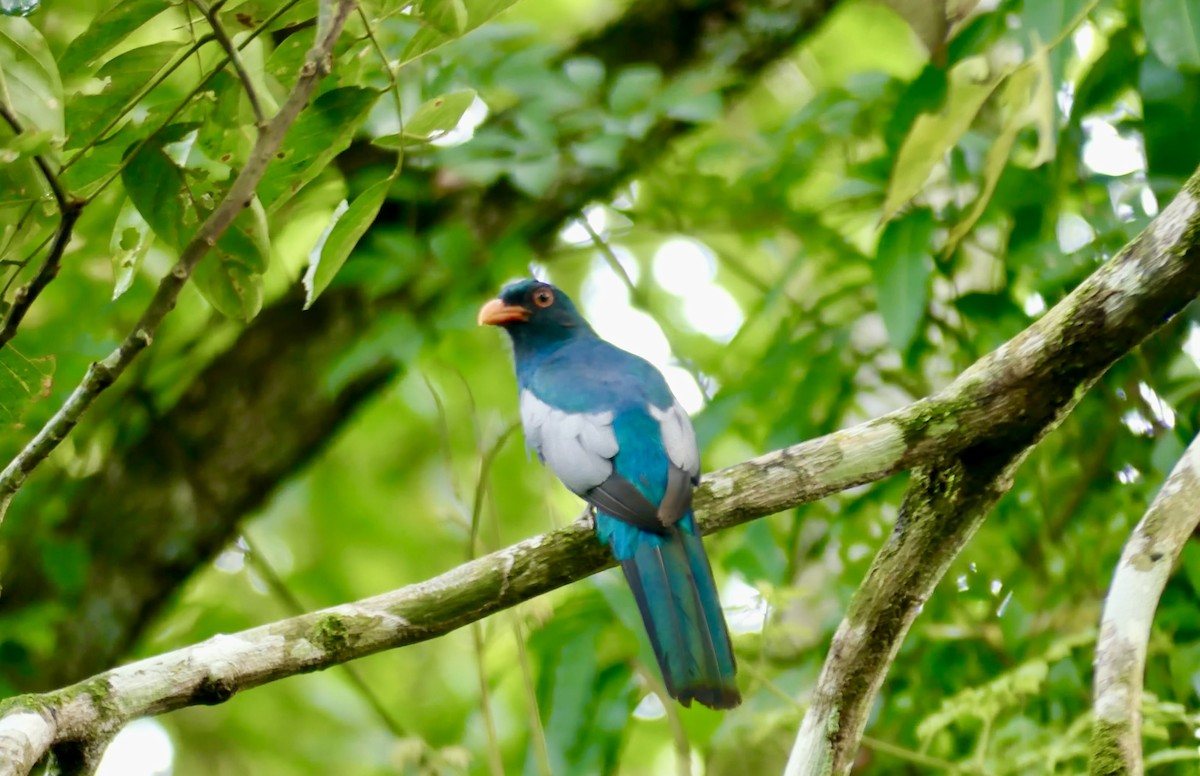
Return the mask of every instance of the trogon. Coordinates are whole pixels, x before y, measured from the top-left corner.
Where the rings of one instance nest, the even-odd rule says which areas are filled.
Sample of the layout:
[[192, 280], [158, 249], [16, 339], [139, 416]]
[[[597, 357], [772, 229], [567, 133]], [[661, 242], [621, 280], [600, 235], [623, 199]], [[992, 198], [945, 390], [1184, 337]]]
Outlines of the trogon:
[[693, 700], [713, 708], [732, 708], [741, 701], [735, 679], [736, 663], [710, 565], [692, 513], [692, 490], [699, 483], [700, 460], [691, 422], [659, 371], [648, 362], [601, 339], [561, 290], [533, 278], [511, 282], [479, 311], [478, 323], [502, 327], [512, 340], [520, 399], [520, 413], [527, 445], [564, 485], [593, 507], [596, 533], [611, 549], [632, 589], [669, 694], [687, 707]]

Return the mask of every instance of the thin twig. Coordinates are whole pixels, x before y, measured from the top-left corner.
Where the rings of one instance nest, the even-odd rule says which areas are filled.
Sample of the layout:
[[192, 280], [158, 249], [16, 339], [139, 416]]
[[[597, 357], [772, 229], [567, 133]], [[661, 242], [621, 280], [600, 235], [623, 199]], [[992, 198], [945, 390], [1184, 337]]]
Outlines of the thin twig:
[[12, 285], [17, 279], [21, 270], [25, 269], [41, 251], [45, 247], [53, 240], [56, 235], [58, 230], [56, 229], [49, 233], [35, 246], [31, 249], [26, 257], [20, 260], [11, 260], [4, 262], [16, 268], [13, 274], [9, 276], [0, 292], [0, 297], [6, 296]]
[[[50, 168], [44, 157], [40, 155], [33, 155], [33, 160], [44, 176], [61, 210], [66, 211], [69, 206], [70, 199], [59, 182], [56, 174]], [[6, 104], [0, 101], [0, 118], [4, 119], [16, 134], [23, 132], [23, 128], [19, 120]]]
[[[338, 0], [327, 29], [310, 50], [291, 95], [260, 135], [246, 163], [225, 197], [183, 249], [176, 264], [162, 279], [151, 301], [133, 329], [110, 355], [89, 367], [84, 378], [60, 408], [0, 474], [0, 522], [12, 498], [28, 476], [66, 437], [96, 400], [152, 341], [163, 321], [174, 307], [181, 291], [197, 265], [252, 199], [258, 184], [291, 126], [305, 107], [317, 84], [331, 69], [333, 46], [355, 4], [355, 0]], [[323, 7], [334, 0], [324, 0]]]
[[[389, 90], [393, 97], [400, 134], [403, 135], [404, 120], [403, 118], [402, 103], [396, 71], [376, 37], [364, 10], [359, 6], [358, 13], [372, 47], [387, 72], [389, 83]], [[405, 156], [403, 143], [399, 143], [397, 149], [397, 161], [394, 169], [393, 176], [399, 175], [402, 170]]]
[[216, 39], [226, 52], [227, 56], [244, 88], [249, 103], [256, 119], [256, 124], [260, 131], [265, 126], [266, 122], [258, 97], [248, 72], [244, 65], [236, 47], [220, 22], [218, 12], [225, 0], [220, 0], [211, 6], [207, 5], [203, 0], [190, 0], [207, 19]]
[[[38, 272], [31, 281], [17, 290], [0, 326], [0, 348], [4, 347], [16, 334], [19, 326], [28, 311], [41, 293], [58, 274], [62, 257], [70, 240], [84, 203], [69, 195], [63, 188], [57, 176], [43, 156], [38, 154], [32, 157], [51, 190], [58, 205], [61, 217], [50, 251]], [[23, 130], [20, 120], [4, 103], [0, 101], [0, 115], [16, 134], [20, 134]], [[0, 496], [0, 520], [2, 515], [3, 500]]]

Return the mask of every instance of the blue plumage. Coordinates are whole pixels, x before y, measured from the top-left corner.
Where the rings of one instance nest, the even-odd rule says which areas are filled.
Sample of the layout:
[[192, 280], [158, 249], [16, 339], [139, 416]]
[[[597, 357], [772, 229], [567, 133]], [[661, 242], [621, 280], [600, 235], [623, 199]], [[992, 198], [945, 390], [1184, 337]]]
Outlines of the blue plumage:
[[691, 511], [691, 491], [699, 479], [700, 462], [690, 422], [659, 372], [647, 362], [598, 338], [567, 296], [552, 286], [529, 279], [511, 283], [479, 312], [480, 323], [503, 326], [513, 342], [526, 442], [563, 482], [595, 508], [597, 536], [611, 548], [632, 589], [670, 694], [686, 706], [693, 700], [714, 708], [731, 708], [741, 701], [735, 682], [736, 664], [708, 560]]

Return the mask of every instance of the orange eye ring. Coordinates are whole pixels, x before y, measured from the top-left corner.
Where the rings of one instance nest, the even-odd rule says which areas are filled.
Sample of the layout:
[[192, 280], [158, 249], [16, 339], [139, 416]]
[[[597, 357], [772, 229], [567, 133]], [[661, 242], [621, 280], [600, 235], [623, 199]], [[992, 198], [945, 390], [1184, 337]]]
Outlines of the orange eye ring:
[[532, 295], [532, 299], [535, 305], [540, 308], [546, 308], [550, 306], [554, 303], [554, 295], [552, 290], [546, 287], [542, 287], [534, 291]]

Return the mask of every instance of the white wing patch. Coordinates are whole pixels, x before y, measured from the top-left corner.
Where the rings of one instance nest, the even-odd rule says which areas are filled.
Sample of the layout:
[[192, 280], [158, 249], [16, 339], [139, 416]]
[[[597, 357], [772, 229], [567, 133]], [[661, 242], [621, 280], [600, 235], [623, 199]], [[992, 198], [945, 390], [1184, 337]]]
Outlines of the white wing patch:
[[522, 390], [520, 398], [520, 413], [528, 447], [535, 449], [544, 462], [569, 489], [578, 494], [582, 494], [605, 481], [613, 472], [611, 459], [616, 456], [619, 448], [612, 426], [614, 413], [610, 411], [597, 413], [570, 413], [553, 407], [541, 401], [528, 390]]
[[650, 404], [648, 409], [652, 417], [660, 423], [663, 444], [668, 457], [673, 464], [693, 477], [697, 476], [700, 471], [699, 453], [693, 429], [687, 414], [677, 400], [669, 409], [662, 410]]

